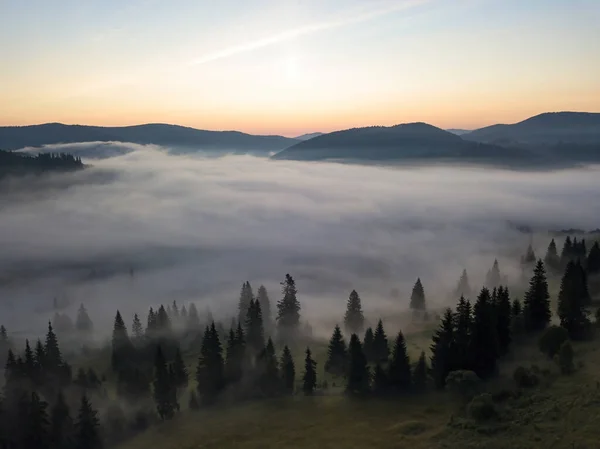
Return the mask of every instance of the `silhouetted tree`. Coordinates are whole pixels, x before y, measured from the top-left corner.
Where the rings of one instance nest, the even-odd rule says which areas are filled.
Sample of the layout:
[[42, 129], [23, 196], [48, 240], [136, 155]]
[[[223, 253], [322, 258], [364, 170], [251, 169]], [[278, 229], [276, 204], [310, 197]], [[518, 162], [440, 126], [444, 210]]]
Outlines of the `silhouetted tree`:
[[455, 298], [463, 297], [468, 298], [472, 296], [472, 291], [470, 286], [466, 269], [464, 269], [456, 287], [454, 294]]
[[75, 327], [81, 334], [89, 336], [93, 331], [93, 323], [88, 314], [86, 309], [82, 303], [78, 310]]
[[432, 338], [431, 353], [432, 351], [431, 366], [431, 374], [436, 388], [443, 388], [448, 374], [456, 365], [454, 333], [454, 316], [451, 309], [447, 309], [444, 314], [441, 321], [440, 326]]
[[561, 267], [565, 268], [569, 261], [573, 260], [573, 244], [571, 239], [570, 236], [567, 236], [564, 242], [560, 258]]
[[390, 388], [389, 384], [389, 380], [387, 375], [385, 371], [379, 363], [375, 367], [373, 377], [373, 385], [372, 390], [374, 395], [379, 396], [383, 396], [387, 394]]
[[175, 387], [179, 389], [183, 389], [187, 387], [188, 383], [188, 372], [182, 357], [181, 352], [177, 347], [173, 363], [174, 379]]
[[589, 302], [589, 295], [587, 289], [585, 275], [580, 264], [569, 261], [562, 279], [560, 289], [558, 300], [558, 315], [560, 319], [560, 325], [568, 331], [570, 337], [575, 340], [582, 339], [588, 335], [590, 328], [589, 312], [586, 307]]
[[74, 445], [75, 449], [98, 449], [102, 447], [102, 443], [99, 430], [99, 421], [97, 415], [97, 411], [93, 409], [85, 393], [81, 398], [81, 402], [75, 426], [75, 430]]
[[414, 286], [411, 294], [410, 305], [410, 309], [414, 311], [422, 312], [426, 310], [426, 302], [424, 290], [420, 278], [418, 278]]
[[473, 369], [478, 376], [482, 378], [488, 378], [494, 374], [496, 370], [496, 363], [499, 353], [497, 327], [494, 310], [494, 306], [491, 302], [490, 292], [487, 288], [483, 288], [478, 297], [473, 309], [473, 324], [471, 353], [473, 362]]
[[303, 376], [303, 391], [305, 395], [312, 395], [316, 387], [317, 381], [316, 366], [316, 362], [312, 358], [311, 352], [309, 348], [306, 349], [305, 366], [305, 370]]
[[344, 323], [346, 332], [351, 333], [355, 333], [357, 334], [362, 333], [364, 326], [364, 317], [362, 309], [361, 300], [355, 289], [350, 294], [349, 298], [347, 302], [347, 308], [344, 319]]
[[366, 329], [363, 341], [363, 350], [368, 363], [375, 360], [374, 345], [374, 335], [373, 331], [371, 327]]
[[349, 352], [349, 365], [346, 388], [346, 392], [352, 394], [365, 394], [369, 392], [370, 376], [369, 369], [367, 365], [367, 360], [360, 341], [356, 334], [352, 334], [350, 340], [348, 352]]
[[258, 354], [265, 346], [263, 321], [261, 307], [259, 302], [251, 299], [247, 311], [245, 333], [247, 348], [253, 356], [254, 355]]
[[131, 363], [134, 351], [133, 346], [130, 340], [126, 327], [119, 311], [117, 311], [115, 318], [112, 337], [112, 351], [111, 362], [113, 370], [119, 371]]
[[539, 260], [536, 265], [534, 272], [529, 284], [529, 288], [525, 295], [523, 308], [524, 324], [526, 330], [531, 331], [538, 331], [544, 329], [550, 321], [551, 316], [548, 286], [543, 262]]
[[191, 303], [189, 308], [188, 315], [187, 325], [188, 329], [193, 330], [199, 330], [200, 328], [200, 321], [197, 309], [194, 303]]
[[389, 354], [389, 345], [387, 337], [383, 326], [381, 318], [378, 322], [376, 329], [374, 333], [373, 344], [373, 358], [375, 363], [382, 363], [384, 364], [388, 362]]
[[247, 281], [243, 283], [241, 290], [239, 302], [238, 307], [238, 321], [244, 322], [248, 314], [248, 310], [250, 306], [251, 301], [253, 301], [254, 297], [252, 289], [250, 283]]
[[549, 244], [544, 260], [544, 263], [550, 274], [556, 274], [560, 272], [561, 264], [561, 260], [558, 254], [556, 244], [553, 238]]
[[335, 376], [343, 376], [347, 371], [347, 349], [340, 327], [336, 325], [328, 346], [328, 357], [325, 366], [325, 371]]
[[138, 344], [143, 340], [144, 334], [144, 330], [142, 325], [137, 314], [134, 314], [134, 316], [132, 324], [132, 335], [134, 339]]
[[589, 274], [592, 275], [600, 274], [600, 246], [597, 240], [591, 248], [587, 258], [587, 262], [586, 266]]
[[492, 268], [488, 272], [486, 276], [486, 285], [489, 289], [493, 289], [499, 287], [501, 282], [501, 276], [497, 259], [495, 259]]
[[291, 352], [288, 346], [286, 345], [283, 350], [281, 361], [281, 371], [283, 388], [286, 393], [290, 394], [294, 394], [295, 384], [295, 367]]
[[268, 397], [272, 397], [280, 393], [281, 389], [281, 376], [279, 370], [278, 361], [275, 352], [274, 346], [271, 338], [269, 338], [266, 345], [259, 358], [260, 373], [259, 384], [260, 389], [263, 395]]
[[283, 298], [277, 303], [278, 313], [277, 317], [278, 333], [279, 337], [285, 342], [289, 342], [294, 340], [298, 333], [300, 316], [300, 304], [297, 298], [297, 291], [294, 279], [288, 274], [286, 274], [285, 281], [281, 283]]
[[27, 416], [24, 422], [21, 423], [22, 440], [21, 443], [23, 448], [32, 449], [45, 449], [49, 447], [48, 441], [49, 433], [49, 423], [47, 411], [47, 403], [41, 399], [36, 392], [32, 392], [27, 411]]
[[172, 391], [175, 387], [171, 382], [169, 371], [160, 345], [157, 345], [154, 363], [154, 376], [153, 387], [154, 399], [159, 417], [163, 420], [173, 418], [176, 407], [176, 403], [173, 403], [173, 398]]
[[62, 449], [67, 449], [72, 447], [73, 441], [73, 433], [74, 431], [72, 417], [71, 419], [69, 408], [62, 392], [60, 390], [56, 401], [51, 409], [50, 416], [50, 421], [49, 442], [51, 448]]
[[208, 403], [212, 403], [225, 385], [224, 368], [224, 364], [222, 354], [222, 350], [218, 334], [213, 321], [210, 327], [206, 327], [202, 344], [201, 351], [196, 372], [196, 377], [198, 388], [198, 392], [203, 402]]
[[496, 299], [494, 303], [496, 325], [499, 353], [499, 355], [505, 355], [508, 351], [511, 341], [511, 303], [508, 288], [500, 286], [497, 290]]
[[413, 372], [412, 380], [414, 391], [420, 392], [426, 389], [427, 385], [427, 370], [428, 370], [426, 362], [425, 353], [422, 351]]
[[396, 392], [405, 392], [409, 390], [411, 386], [411, 375], [410, 360], [407, 351], [405, 338], [401, 332], [399, 332], [396, 339], [388, 369], [388, 376], [387, 376], [390, 387]]
[[456, 312], [454, 315], [454, 331], [453, 358], [456, 362], [452, 369], [471, 370], [472, 358], [470, 354], [471, 346], [471, 335], [473, 327], [473, 323], [472, 308], [469, 300], [461, 297], [457, 306]]
[[266, 289], [262, 284], [258, 290], [256, 299], [260, 305], [261, 313], [262, 311], [263, 326], [265, 331], [268, 336], [272, 336], [273, 330], [274, 327], [270, 300]]

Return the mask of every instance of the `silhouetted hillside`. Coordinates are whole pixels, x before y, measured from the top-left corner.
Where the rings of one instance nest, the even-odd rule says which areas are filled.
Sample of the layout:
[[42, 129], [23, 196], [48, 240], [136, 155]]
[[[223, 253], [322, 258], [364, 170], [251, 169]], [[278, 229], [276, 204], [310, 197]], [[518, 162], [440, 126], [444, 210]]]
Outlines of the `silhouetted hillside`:
[[75, 125], [66, 125], [58, 123], [15, 127], [0, 127], [0, 147], [9, 150], [14, 150], [29, 146], [36, 147], [49, 144], [84, 142], [104, 142], [111, 141], [184, 147], [197, 149], [216, 150], [235, 150], [242, 151], [249, 150], [262, 152], [266, 153], [283, 149], [293, 144], [297, 140], [279, 136], [263, 136], [251, 135], [235, 131], [208, 131], [174, 125], [160, 124], [150, 124], [122, 127], [106, 127]]
[[355, 128], [326, 134], [297, 144], [273, 156], [274, 159], [309, 160], [322, 160], [326, 159], [341, 160], [359, 160], [382, 161], [388, 160], [411, 159], [417, 160], [422, 159], [492, 159], [501, 161], [507, 158], [521, 158], [525, 156], [523, 152], [515, 150], [510, 150], [495, 146], [465, 141], [456, 135], [425, 123], [411, 123], [387, 127], [377, 127]]
[[80, 159], [68, 154], [61, 153], [59, 154], [42, 154], [35, 156], [31, 156], [13, 152], [0, 150], [0, 177], [8, 175], [43, 174], [47, 172], [68, 171], [80, 169], [84, 167]]
[[454, 129], [447, 129], [445, 130], [453, 134], [459, 135], [463, 135], [471, 132], [471, 130], [460, 129], [456, 129], [452, 128]]
[[323, 135], [323, 133], [319, 132], [315, 132], [313, 133], [309, 133], [305, 134], [295, 137], [296, 140], [300, 140], [303, 141], [307, 140]]
[[568, 112], [558, 112], [554, 113], [544, 113], [512, 125], [500, 124], [494, 125], [475, 130], [462, 136], [464, 139], [486, 143], [493, 143], [501, 145], [538, 146], [546, 146], [570, 144], [585, 145], [600, 145], [600, 113]]

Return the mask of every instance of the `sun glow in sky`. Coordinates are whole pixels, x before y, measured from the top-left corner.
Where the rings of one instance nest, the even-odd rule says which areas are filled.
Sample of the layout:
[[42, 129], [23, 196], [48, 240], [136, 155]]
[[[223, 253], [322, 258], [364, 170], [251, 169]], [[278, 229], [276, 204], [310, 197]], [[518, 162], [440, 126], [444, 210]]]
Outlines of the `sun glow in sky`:
[[218, 0], [0, 0], [0, 126], [52, 122], [106, 125], [124, 125], [151, 122], [174, 123], [206, 129], [235, 129], [253, 133], [290, 135], [368, 125], [423, 121], [445, 128], [474, 128], [498, 122], [515, 122], [540, 112], [566, 110], [600, 112], [600, 0]]

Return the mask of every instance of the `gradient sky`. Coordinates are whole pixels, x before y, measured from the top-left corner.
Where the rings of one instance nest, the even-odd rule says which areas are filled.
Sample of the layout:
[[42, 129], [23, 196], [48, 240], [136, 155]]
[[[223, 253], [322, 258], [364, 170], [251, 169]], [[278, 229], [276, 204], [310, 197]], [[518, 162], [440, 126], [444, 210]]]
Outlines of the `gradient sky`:
[[498, 122], [511, 123], [541, 112], [567, 110], [600, 112], [600, 0], [142, 0], [0, 0], [0, 126], [52, 122], [106, 125], [123, 125], [150, 122], [174, 123], [207, 129], [236, 129], [253, 133], [290, 135], [376, 124], [388, 125], [422, 120], [444, 128], [474, 128]]

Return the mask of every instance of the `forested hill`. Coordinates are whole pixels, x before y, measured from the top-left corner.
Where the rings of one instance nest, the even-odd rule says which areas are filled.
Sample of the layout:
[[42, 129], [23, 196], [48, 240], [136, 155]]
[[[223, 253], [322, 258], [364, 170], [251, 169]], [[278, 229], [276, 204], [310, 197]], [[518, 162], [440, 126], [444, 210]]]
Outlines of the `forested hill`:
[[527, 158], [525, 153], [496, 146], [466, 141], [456, 135], [425, 123], [410, 123], [387, 127], [377, 126], [351, 129], [329, 133], [299, 143], [273, 156], [274, 159], [302, 160], [358, 160], [381, 161], [420, 159], [443, 159], [476, 160], [487, 159], [501, 161], [508, 158]]
[[600, 149], [600, 113], [574, 112], [557, 112], [553, 113], [543, 113], [514, 124], [498, 124], [478, 129], [462, 135], [463, 139], [486, 143], [494, 143], [502, 145], [537, 146], [549, 146], [570, 144], [579, 145], [595, 145]]
[[8, 151], [4, 151], [0, 150], [0, 178], [9, 175], [42, 174], [48, 172], [69, 171], [82, 169], [84, 166], [80, 159], [69, 154], [61, 153], [58, 154], [54, 153], [41, 154], [34, 156]]
[[284, 149], [294, 144], [297, 140], [275, 135], [269, 136], [252, 135], [234, 131], [209, 131], [174, 125], [162, 124], [149, 124], [121, 127], [108, 127], [73, 125], [68, 125], [56, 123], [25, 126], [0, 127], [0, 147], [9, 150], [14, 150], [26, 147], [38, 147], [44, 145], [64, 143], [91, 142], [107, 142], [112, 141], [185, 147], [212, 150], [235, 150], [240, 151], [249, 150], [267, 153]]

